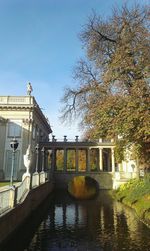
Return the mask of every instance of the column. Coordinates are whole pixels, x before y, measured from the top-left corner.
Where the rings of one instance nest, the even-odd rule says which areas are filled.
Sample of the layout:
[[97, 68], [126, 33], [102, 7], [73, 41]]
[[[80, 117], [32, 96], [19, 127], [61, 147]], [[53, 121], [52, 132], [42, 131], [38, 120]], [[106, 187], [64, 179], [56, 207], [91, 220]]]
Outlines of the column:
[[49, 154], [47, 149], [45, 152], [45, 166], [46, 170], [50, 169], [48, 167], [48, 158]]
[[112, 158], [112, 172], [115, 172], [115, 163], [114, 152], [114, 148], [111, 148]]
[[68, 149], [64, 148], [64, 167], [63, 171], [66, 172], [67, 170], [67, 150]]
[[55, 149], [52, 149], [52, 171], [54, 171], [56, 162], [55, 157]]
[[89, 172], [90, 172], [90, 150], [91, 149], [87, 148], [86, 155], [86, 171]]
[[76, 148], [75, 151], [75, 158], [76, 168], [76, 172], [78, 172], [78, 148]]
[[99, 167], [100, 171], [103, 171], [103, 148], [99, 148]]
[[111, 153], [110, 149], [107, 149], [107, 165], [108, 171], [111, 171]]

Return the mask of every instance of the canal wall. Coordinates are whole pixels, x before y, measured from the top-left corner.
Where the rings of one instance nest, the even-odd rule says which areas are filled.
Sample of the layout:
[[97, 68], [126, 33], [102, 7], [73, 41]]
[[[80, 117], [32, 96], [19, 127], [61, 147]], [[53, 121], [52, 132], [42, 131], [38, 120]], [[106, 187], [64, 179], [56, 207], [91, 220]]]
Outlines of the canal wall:
[[59, 189], [67, 189], [69, 181], [73, 179], [73, 177], [80, 176], [89, 176], [95, 180], [97, 181], [99, 189], [113, 189], [113, 173], [111, 172], [95, 172], [91, 173], [90, 171], [89, 175], [87, 172], [86, 174], [79, 172], [81, 173], [61, 173], [55, 172], [53, 175], [53, 179], [56, 187]]
[[52, 182], [47, 182], [31, 190], [26, 198], [21, 204], [17, 204], [17, 206], [6, 213], [0, 217], [0, 243], [1, 243], [8, 240], [13, 233], [20, 227], [31, 214], [34, 210], [38, 208], [40, 205], [52, 191], [53, 190], [53, 186]]

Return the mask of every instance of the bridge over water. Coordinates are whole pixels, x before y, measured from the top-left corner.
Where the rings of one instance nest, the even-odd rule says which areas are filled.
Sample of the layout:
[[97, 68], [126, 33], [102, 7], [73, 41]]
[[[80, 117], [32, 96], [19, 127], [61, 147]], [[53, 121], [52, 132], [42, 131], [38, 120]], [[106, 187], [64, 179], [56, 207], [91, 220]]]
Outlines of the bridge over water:
[[[100, 189], [108, 189], [117, 188], [122, 182], [126, 182], [132, 176], [127, 177], [128, 173], [124, 173], [121, 178], [121, 172], [115, 172], [115, 167], [114, 150], [115, 146], [114, 142], [102, 141], [100, 140], [96, 142], [84, 141], [79, 141], [77, 136], [75, 141], [67, 141], [66, 135], [63, 141], [56, 141], [54, 137], [52, 141], [48, 142], [41, 142], [36, 148], [36, 168], [33, 173], [26, 176], [18, 186], [9, 186], [1, 191], [0, 192], [0, 243], [4, 241], [16, 228], [20, 226], [25, 219], [32, 213], [53, 190], [53, 188], [66, 188], [70, 180], [75, 176], [83, 175], [91, 177], [97, 181]], [[50, 168], [48, 168], [48, 163], [50, 164]]]
[[[53, 137], [52, 141], [48, 142], [42, 142], [38, 145], [37, 150], [37, 154], [39, 155], [43, 152], [43, 157], [38, 156], [39, 160], [42, 159], [41, 166], [45, 166], [45, 162], [49, 161], [51, 166], [51, 171], [53, 174], [53, 178], [55, 183], [57, 187], [66, 187], [70, 179], [71, 179], [75, 176], [84, 175], [92, 177], [99, 183], [100, 188], [107, 188], [111, 189], [113, 184], [113, 175], [115, 171], [115, 164], [114, 151], [115, 145], [113, 141], [103, 141], [101, 140], [93, 142], [89, 141], [79, 141], [77, 135], [75, 141], [67, 141], [67, 137], [64, 135], [64, 141], [58, 141]], [[39, 151], [40, 148], [43, 151]]]

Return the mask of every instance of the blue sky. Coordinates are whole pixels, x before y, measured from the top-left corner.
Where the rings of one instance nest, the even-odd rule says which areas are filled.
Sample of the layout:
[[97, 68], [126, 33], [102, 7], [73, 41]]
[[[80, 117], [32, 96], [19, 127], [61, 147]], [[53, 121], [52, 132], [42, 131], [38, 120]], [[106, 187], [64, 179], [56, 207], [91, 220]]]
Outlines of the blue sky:
[[[72, 86], [75, 84], [72, 78], [72, 70], [78, 60], [84, 53], [81, 42], [78, 37], [83, 25], [86, 23], [88, 17], [92, 12], [93, 8], [96, 12], [106, 17], [111, 13], [112, 7], [116, 4], [120, 6], [125, 1], [121, 0], [112, 1], [114, 0], [0, 0], [0, 95], [26, 95], [26, 83], [31, 82], [33, 89], [33, 94], [45, 114], [49, 118], [52, 129], [57, 138], [61, 138], [65, 135], [68, 135], [68, 138], [74, 138], [74, 136], [83, 134], [74, 122], [71, 126], [62, 125], [59, 119], [61, 106], [60, 102], [63, 92], [65, 86]], [[139, 2], [148, 4], [149, 0], [140, 0]], [[134, 3], [134, 1], [130, 0], [129, 3]]]

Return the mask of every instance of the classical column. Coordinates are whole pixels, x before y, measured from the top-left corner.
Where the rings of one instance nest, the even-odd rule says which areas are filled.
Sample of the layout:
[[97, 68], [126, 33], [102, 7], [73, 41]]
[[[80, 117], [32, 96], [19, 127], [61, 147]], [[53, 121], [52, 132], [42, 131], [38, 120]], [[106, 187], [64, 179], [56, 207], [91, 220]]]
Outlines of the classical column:
[[115, 172], [115, 163], [114, 152], [114, 148], [111, 148], [112, 158], [112, 172]]
[[49, 169], [48, 162], [48, 157], [49, 155], [48, 150], [45, 150], [45, 169], [48, 170]]
[[67, 170], [67, 150], [68, 149], [64, 148], [64, 166], [63, 171], [66, 172]]
[[87, 148], [86, 153], [86, 171], [89, 172], [90, 172], [90, 150], [91, 149]]
[[55, 152], [57, 150], [53, 149], [52, 150], [52, 171], [54, 171], [56, 163]]
[[99, 167], [100, 171], [103, 171], [103, 148], [99, 148]]
[[108, 171], [111, 171], [111, 153], [110, 149], [107, 149], [107, 165]]
[[76, 148], [75, 151], [75, 160], [76, 172], [78, 172], [78, 161], [79, 163], [78, 158], [78, 148]]

